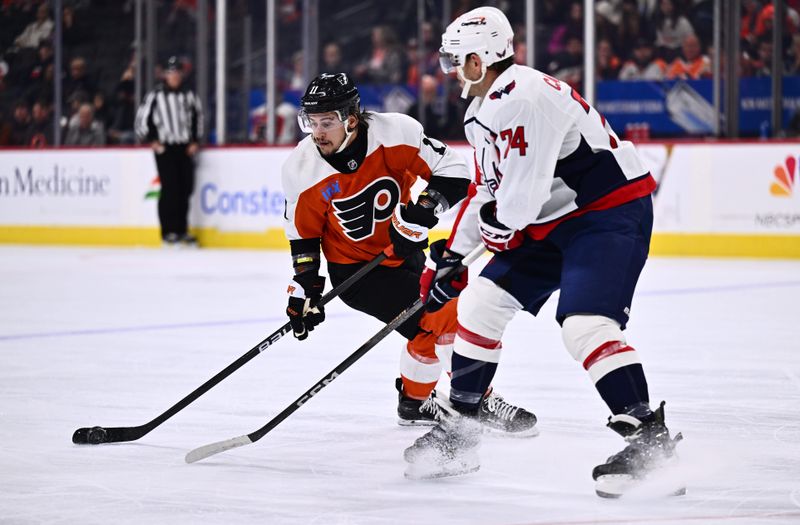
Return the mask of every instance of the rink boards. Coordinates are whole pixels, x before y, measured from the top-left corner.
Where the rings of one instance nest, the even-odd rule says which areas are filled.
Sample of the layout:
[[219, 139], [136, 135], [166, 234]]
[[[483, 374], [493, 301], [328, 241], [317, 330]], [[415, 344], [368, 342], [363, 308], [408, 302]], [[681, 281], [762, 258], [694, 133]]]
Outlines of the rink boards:
[[[800, 157], [800, 144], [788, 142], [740, 143], [644, 143], [638, 147], [659, 183], [655, 199], [655, 225], [652, 254], [666, 255], [774, 257], [800, 258], [800, 190], [797, 185]], [[156, 209], [159, 187], [153, 154], [147, 148], [122, 148], [116, 149], [0, 150], [0, 239], [1, 243], [154, 246], [160, 245]], [[209, 148], [200, 154], [190, 220], [204, 247], [287, 248], [282, 227], [284, 200], [280, 182], [281, 167], [292, 148], [272, 147]], [[453, 146], [472, 164], [472, 152], [468, 146]], [[453, 219], [441, 222], [437, 235], [446, 236]]]

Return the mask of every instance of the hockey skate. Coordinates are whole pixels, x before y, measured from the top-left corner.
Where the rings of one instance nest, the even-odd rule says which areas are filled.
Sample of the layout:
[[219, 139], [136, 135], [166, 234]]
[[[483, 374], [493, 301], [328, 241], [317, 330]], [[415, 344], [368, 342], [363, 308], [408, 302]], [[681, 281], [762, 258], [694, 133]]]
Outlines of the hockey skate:
[[662, 402], [650, 421], [642, 421], [631, 415], [619, 414], [609, 418], [608, 426], [624, 437], [628, 444], [622, 451], [608, 458], [607, 462], [593, 468], [593, 476], [597, 495], [606, 498], [618, 498], [626, 494], [637, 494], [650, 496], [679, 495], [685, 494], [685, 486], [676, 469], [678, 459], [675, 450], [676, 444], [683, 438], [679, 432], [673, 439], [664, 423], [664, 402]]
[[404, 396], [402, 379], [396, 378], [396, 387], [398, 391], [398, 424], [402, 426], [434, 426], [438, 422], [440, 410], [434, 399], [436, 394], [435, 389], [426, 400], [422, 401]]
[[492, 389], [482, 400], [479, 411], [480, 420], [487, 430], [498, 435], [514, 437], [533, 437], [539, 433], [536, 427], [537, 419], [534, 414], [522, 408], [507, 403], [502, 396]]
[[461, 475], [477, 471], [480, 466], [477, 452], [480, 444], [480, 438], [483, 428], [477, 417], [460, 414], [445, 400], [434, 397], [435, 402], [440, 408], [438, 424], [404, 451], [404, 458], [408, 465], [404, 475], [410, 479], [430, 479]]

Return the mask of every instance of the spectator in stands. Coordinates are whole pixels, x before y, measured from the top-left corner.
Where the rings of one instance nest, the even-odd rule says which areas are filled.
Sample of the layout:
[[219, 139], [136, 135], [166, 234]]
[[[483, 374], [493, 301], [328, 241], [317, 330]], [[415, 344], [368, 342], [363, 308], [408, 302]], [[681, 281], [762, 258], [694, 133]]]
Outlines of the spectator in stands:
[[333, 41], [326, 44], [323, 49], [321, 69], [321, 72], [326, 73], [331, 73], [342, 72], [350, 76], [351, 76], [349, 68], [344, 65], [342, 57], [342, 53], [340, 45], [336, 42]]
[[36, 15], [36, 19], [28, 25], [20, 35], [15, 38], [14, 43], [18, 48], [26, 48], [37, 49], [41, 41], [50, 37], [54, 26], [54, 22], [50, 17], [50, 11], [47, 3], [41, 3], [37, 9]]
[[44, 76], [46, 67], [53, 62], [53, 50], [52, 43], [48, 40], [43, 40], [38, 47], [37, 58], [30, 71], [29, 76], [29, 81], [33, 82], [37, 82]]
[[[410, 107], [406, 113], [413, 118], [424, 122], [425, 131], [426, 135], [439, 139], [463, 138], [463, 118], [458, 117], [461, 115], [459, 108], [439, 94], [440, 84], [436, 77], [425, 73], [421, 80], [421, 91], [417, 101]], [[420, 104], [422, 104], [424, 113], [424, 120], [419, 120], [419, 112]]]
[[708, 44], [713, 41], [713, 31], [714, 23], [713, 6], [714, 0], [693, 0], [688, 12], [687, 17], [702, 44]]
[[634, 46], [631, 58], [623, 65], [618, 78], [625, 81], [634, 80], [662, 80], [665, 75], [666, 65], [664, 61], [659, 58], [654, 58], [654, 52], [653, 45], [649, 39], [643, 38], [639, 38]]
[[768, 77], [772, 75], [772, 66], [773, 44], [771, 35], [766, 35], [766, 37], [759, 39], [755, 58], [745, 58], [747, 73], [749, 76]]
[[275, 144], [282, 145], [295, 145], [298, 141], [299, 128], [297, 120], [298, 111], [296, 107], [281, 97], [281, 99], [275, 109], [276, 121], [275, 140]]
[[560, 53], [550, 61], [547, 68], [547, 72], [551, 75], [565, 82], [575, 89], [581, 89], [582, 76], [583, 70], [583, 41], [581, 37], [576, 35], [572, 35], [567, 40], [566, 47], [564, 51]]
[[514, 63], [520, 65], [527, 65], [527, 45], [524, 41], [520, 41], [515, 43], [514, 48]]
[[751, 48], [755, 46], [756, 42], [756, 38], [755, 29], [759, 14], [762, 8], [761, 1], [759, 0], [743, 0], [742, 5], [742, 14], [740, 26], [740, 36], [744, 43], [746, 43], [746, 47]]
[[621, 12], [616, 3], [609, 0], [600, 0], [596, 5], [595, 30], [598, 42], [604, 39], [611, 41], [619, 32], [619, 27], [621, 20]]
[[690, 34], [694, 34], [694, 30], [687, 18], [679, 13], [675, 5], [674, 0], [660, 0], [659, 7], [654, 19], [655, 32], [656, 36], [655, 44], [658, 56], [668, 62], [673, 60], [677, 55], [684, 39]]
[[[441, 78], [441, 70], [439, 64], [439, 60], [438, 43], [433, 40], [439, 36], [435, 33], [433, 23], [425, 21], [422, 26], [422, 39], [423, 45], [421, 49], [419, 46], [419, 41], [416, 37], [408, 40], [406, 48], [406, 53], [404, 62], [407, 64], [407, 72], [405, 76], [406, 83], [410, 86], [417, 86], [420, 81], [420, 75], [433, 75]], [[422, 58], [422, 72], [419, 71], [420, 63], [420, 58]]]
[[554, 28], [549, 42], [547, 47], [547, 51], [550, 56], [554, 58], [565, 52], [568, 40], [572, 37], [582, 38], [583, 32], [583, 2], [578, 0], [573, 0], [570, 5], [568, 17], [564, 23]]
[[43, 73], [39, 78], [34, 81], [31, 81], [26, 92], [25, 97], [29, 102], [41, 99], [50, 100], [54, 100], [54, 63], [50, 61], [44, 68]]
[[[67, 106], [64, 115], [68, 117], [67, 128], [77, 126], [78, 120], [78, 113], [81, 106], [85, 104], [91, 104], [91, 99], [88, 93], [79, 90], [73, 93], [67, 100]], [[65, 134], [68, 130], [64, 130]]]
[[10, 146], [11, 126], [11, 122], [6, 118], [5, 109], [1, 104], [0, 107], [0, 146]]
[[800, 32], [792, 36], [791, 46], [788, 52], [787, 60], [785, 62], [785, 74], [788, 76], [800, 75]]
[[[774, 21], [774, 5], [770, 3], [759, 12], [757, 19], [754, 32], [757, 39], [762, 39], [766, 36], [772, 33]], [[785, 13], [783, 34], [788, 37], [794, 34], [797, 30], [797, 12], [792, 9], [788, 6], [785, 6]]]
[[410, 38], [407, 42], [405, 52], [406, 53], [405, 62], [407, 65], [407, 70], [405, 76], [406, 85], [413, 87], [418, 85], [420, 81], [419, 62], [419, 52], [418, 40], [415, 38]]
[[393, 31], [387, 26], [376, 26], [371, 31], [372, 47], [369, 57], [355, 68], [354, 73], [357, 80], [377, 84], [398, 84], [404, 82], [404, 59], [403, 52]]
[[642, 18], [646, 20], [651, 21], [655, 18], [658, 8], [659, 0], [637, 0], [638, 5], [638, 9]]
[[638, 7], [637, 0], [623, 0], [621, 7], [621, 19], [617, 34], [614, 40], [616, 50], [622, 53], [622, 58], [625, 59], [631, 58], [633, 50], [640, 39], [644, 38], [652, 41], [654, 39], [651, 28], [646, 19], [641, 16]]
[[434, 75], [439, 75], [442, 73], [439, 61], [439, 52], [441, 31], [437, 30], [432, 22], [426, 20], [422, 25], [422, 46], [424, 69], [423, 74]]
[[85, 103], [80, 106], [78, 113], [78, 120], [74, 123], [70, 123], [65, 140], [65, 145], [88, 146], [103, 146], [106, 142], [106, 135], [102, 124], [94, 119], [94, 112], [92, 104]]
[[92, 102], [94, 113], [94, 118], [103, 125], [104, 129], [109, 129], [111, 115], [110, 114], [110, 110], [106, 101], [105, 96], [101, 91], [97, 91], [94, 95], [91, 102]]
[[64, 84], [64, 97], [68, 99], [77, 92], [81, 91], [87, 94], [91, 99], [96, 91], [94, 84], [90, 78], [88, 73], [86, 60], [82, 57], [76, 57], [71, 60], [69, 70], [69, 74]]
[[66, 48], [70, 49], [92, 39], [92, 34], [91, 27], [84, 23], [82, 19], [76, 15], [74, 8], [68, 5], [63, 8], [62, 29], [62, 41]]
[[0, 95], [7, 89], [6, 79], [9, 69], [8, 63], [1, 58], [0, 59]]
[[289, 79], [288, 80], [288, 89], [293, 90], [301, 90], [305, 84], [304, 77], [304, 60], [303, 51], [297, 51], [292, 56], [292, 67]]
[[610, 39], [604, 38], [597, 42], [596, 76], [598, 80], [617, 80], [622, 65], [620, 59], [615, 54]]
[[110, 122], [107, 135], [110, 144], [134, 144], [136, 139], [134, 127], [136, 110], [135, 98], [134, 93], [135, 89], [134, 80], [134, 67], [130, 65], [123, 73], [120, 80], [115, 90], [115, 102], [111, 113]]
[[9, 145], [16, 146], [23, 146], [27, 145], [27, 135], [31, 120], [28, 106], [24, 100], [20, 100], [14, 104], [13, 118], [11, 123], [9, 141]]
[[52, 116], [52, 107], [50, 101], [46, 100], [37, 100], [32, 107], [32, 121], [27, 132], [26, 145], [36, 148], [53, 145], [54, 141], [54, 126]]
[[685, 36], [682, 46], [682, 55], [675, 59], [668, 68], [666, 77], [669, 79], [692, 79], [709, 78], [712, 76], [711, 63], [709, 57], [702, 53], [701, 44], [699, 38], [693, 34]]

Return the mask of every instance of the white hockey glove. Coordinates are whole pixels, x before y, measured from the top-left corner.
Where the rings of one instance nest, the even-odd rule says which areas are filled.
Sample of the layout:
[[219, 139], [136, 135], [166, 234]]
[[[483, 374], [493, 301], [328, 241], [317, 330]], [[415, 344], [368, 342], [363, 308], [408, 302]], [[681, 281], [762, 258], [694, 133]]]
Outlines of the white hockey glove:
[[522, 232], [509, 228], [498, 221], [496, 217], [496, 201], [489, 201], [480, 207], [479, 218], [479, 229], [482, 240], [487, 249], [495, 253], [513, 249], [522, 245], [525, 237]]

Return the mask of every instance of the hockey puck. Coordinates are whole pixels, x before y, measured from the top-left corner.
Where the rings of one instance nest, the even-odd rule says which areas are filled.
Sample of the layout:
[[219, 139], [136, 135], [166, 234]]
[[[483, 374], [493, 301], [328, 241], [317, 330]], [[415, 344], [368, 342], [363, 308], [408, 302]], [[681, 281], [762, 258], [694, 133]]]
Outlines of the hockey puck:
[[87, 440], [89, 444], [98, 444], [103, 443], [107, 441], [107, 434], [105, 428], [97, 426], [89, 429], [87, 436]]
[[105, 428], [97, 426], [90, 428], [80, 428], [75, 431], [72, 438], [72, 442], [75, 444], [98, 444], [107, 442], [107, 433]]

